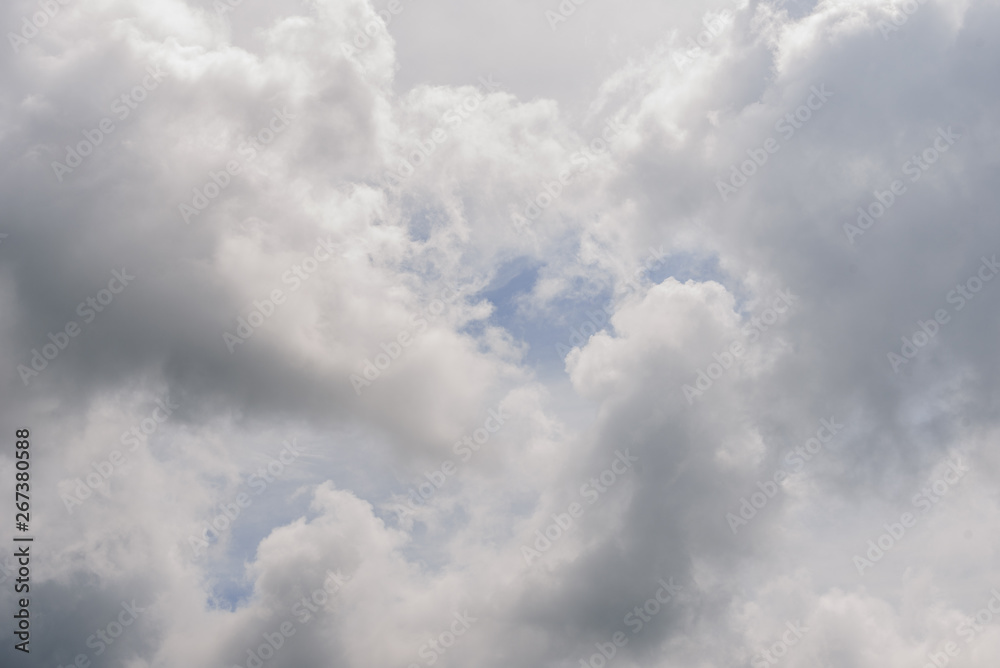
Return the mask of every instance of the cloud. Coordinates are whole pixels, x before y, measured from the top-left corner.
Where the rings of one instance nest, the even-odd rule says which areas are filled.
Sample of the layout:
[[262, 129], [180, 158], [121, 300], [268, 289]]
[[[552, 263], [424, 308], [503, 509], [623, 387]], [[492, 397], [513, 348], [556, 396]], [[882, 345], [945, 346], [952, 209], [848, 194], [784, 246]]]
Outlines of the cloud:
[[[996, 7], [988, 3], [838, 1], [656, 6], [644, 2], [481, 5], [343, 0], [268, 3], [108, 0], [100, 3], [14, 2], [0, 10], [10, 49], [0, 61], [0, 146], [5, 158], [0, 246], [0, 351], [4, 424], [31, 432], [31, 655], [4, 646], [0, 655], [21, 665], [228, 665], [535, 665], [539, 666], [922, 665], [941, 655], [977, 668], [996, 656], [994, 523], [997, 288], [980, 272], [997, 254]], [[853, 558], [888, 531], [894, 544], [860, 574]], [[944, 462], [959, 456], [970, 471], [960, 483], [935, 490]], [[13, 481], [18, 459], [0, 456], [0, 479]], [[897, 538], [892, 528], [907, 511], [921, 520]], [[663, 581], [680, 587], [668, 603], [656, 602]], [[14, 582], [16, 565], [0, 558], [0, 580]], [[5, 583], [5, 610], [18, 603]]]

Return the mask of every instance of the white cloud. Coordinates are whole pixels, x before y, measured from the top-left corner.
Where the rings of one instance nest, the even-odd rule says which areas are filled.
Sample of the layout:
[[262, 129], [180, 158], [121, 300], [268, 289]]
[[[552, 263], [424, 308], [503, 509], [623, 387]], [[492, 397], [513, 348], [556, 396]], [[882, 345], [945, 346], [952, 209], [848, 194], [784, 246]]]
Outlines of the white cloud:
[[[552, 32], [544, 14], [558, 3], [493, 5], [399, 3], [400, 10], [359, 0], [228, 4], [109, 0], [66, 4], [0, 62], [0, 146], [6, 159], [0, 269], [6, 425], [32, 430], [32, 509], [39, 548], [32, 561], [32, 655], [0, 651], [26, 665], [67, 665], [79, 654], [111, 666], [245, 665], [283, 622], [295, 624], [266, 666], [580, 665], [656, 590], [658, 578], [675, 578], [684, 592], [615, 653], [614, 666], [910, 666], [955, 643], [955, 665], [990, 666], [999, 641], [994, 620], [963, 628], [994, 596], [996, 329], [995, 289], [988, 283], [959, 309], [949, 295], [1000, 249], [995, 219], [997, 9], [989, 3], [800, 2], [662, 6], [587, 2]], [[862, 575], [851, 559], [900, 517], [955, 452], [967, 459], [970, 473]], [[821, 455], [788, 476], [735, 534], [726, 518], [814, 434], [823, 419], [845, 424]], [[940, 307], [953, 319], [896, 374], [885, 358]], [[908, 189], [853, 245], [843, 229], [896, 178]], [[17, 370], [71, 321], [87, 325], [25, 385]], [[137, 278], [91, 322], [76, 310], [124, 266]], [[531, 567], [521, 551], [575, 502], [585, 509]], [[87, 640], [134, 599], [145, 611], [99, 656]], [[960, 136], [918, 180], [904, 168], [941, 128]], [[450, 461], [456, 467], [410, 517], [393, 510]], [[510, 416], [466, 462], [457, 444], [485, 429], [492, 409]], [[259, 491], [252, 483], [293, 437], [302, 451]], [[730, 18], [683, 68], [677, 58], [723, 8]], [[717, 187], [771, 140], [774, 146], [725, 200]], [[24, 1], [3, 7], [0, 22], [17, 34], [41, 5]], [[236, 507], [204, 554], [192, 554], [190, 538]], [[333, 590], [305, 622], [294, 606], [326, 585]], [[609, 485], [600, 477], [624, 451], [636, 460]], [[15, 459], [2, 457], [0, 480], [13, 480]], [[774, 299], [790, 291], [795, 306], [780, 312]], [[166, 420], [153, 419], [158, 402], [175, 406]], [[145, 83], [150, 67], [166, 73], [155, 87]], [[330, 587], [329, 570], [350, 577]]]

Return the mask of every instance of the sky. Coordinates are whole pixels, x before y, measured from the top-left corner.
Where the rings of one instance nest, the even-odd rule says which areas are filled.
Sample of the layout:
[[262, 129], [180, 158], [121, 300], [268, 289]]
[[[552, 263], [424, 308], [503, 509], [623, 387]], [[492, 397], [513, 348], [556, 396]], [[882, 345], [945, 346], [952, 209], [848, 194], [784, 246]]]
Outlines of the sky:
[[[443, 0], [10, 0], [0, 10], [6, 45], [0, 47], [0, 486], [5, 501], [0, 524], [0, 665], [33, 668], [406, 668], [475, 666], [479, 668], [993, 668], [1000, 653], [1000, 354], [1000, 77], [1000, 4], [993, 0], [752, 0], [658, 3], [641, 0], [512, 0], [502, 3]], [[23, 491], [31, 518], [15, 517]]]

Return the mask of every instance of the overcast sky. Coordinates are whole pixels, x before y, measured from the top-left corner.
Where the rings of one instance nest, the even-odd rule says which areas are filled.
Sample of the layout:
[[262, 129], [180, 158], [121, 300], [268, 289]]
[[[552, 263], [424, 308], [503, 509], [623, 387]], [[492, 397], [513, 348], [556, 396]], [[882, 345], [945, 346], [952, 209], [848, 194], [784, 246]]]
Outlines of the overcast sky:
[[[586, 668], [995, 668], [1000, 652], [1000, 354], [1000, 5], [994, 0], [750, 0], [668, 3], [645, 0], [296, 0], [11, 0], [0, 7], [5, 43], [0, 49], [0, 390], [2, 522], [0, 559], [1, 665], [26, 667], [243, 668]], [[31, 430], [31, 654], [15, 650], [14, 482], [16, 429]]]

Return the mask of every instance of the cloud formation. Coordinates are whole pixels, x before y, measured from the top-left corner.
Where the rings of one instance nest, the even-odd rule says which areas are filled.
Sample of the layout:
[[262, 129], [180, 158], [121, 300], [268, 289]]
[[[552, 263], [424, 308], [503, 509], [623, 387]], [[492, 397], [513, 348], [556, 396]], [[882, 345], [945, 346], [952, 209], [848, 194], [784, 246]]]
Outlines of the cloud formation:
[[[31, 654], [0, 647], [4, 666], [184, 666], [660, 666], [993, 666], [1000, 649], [997, 549], [998, 313], [1000, 102], [1000, 9], [984, 1], [791, 0], [662, 5], [644, 0], [489, 4], [348, 0], [256, 3], [248, 0], [16, 0], [0, 9], [8, 46], [1, 59], [0, 359], [3, 433], [31, 430]], [[16, 611], [16, 562], [0, 558], [0, 606]], [[14, 484], [14, 447], [0, 455], [0, 485]]]

